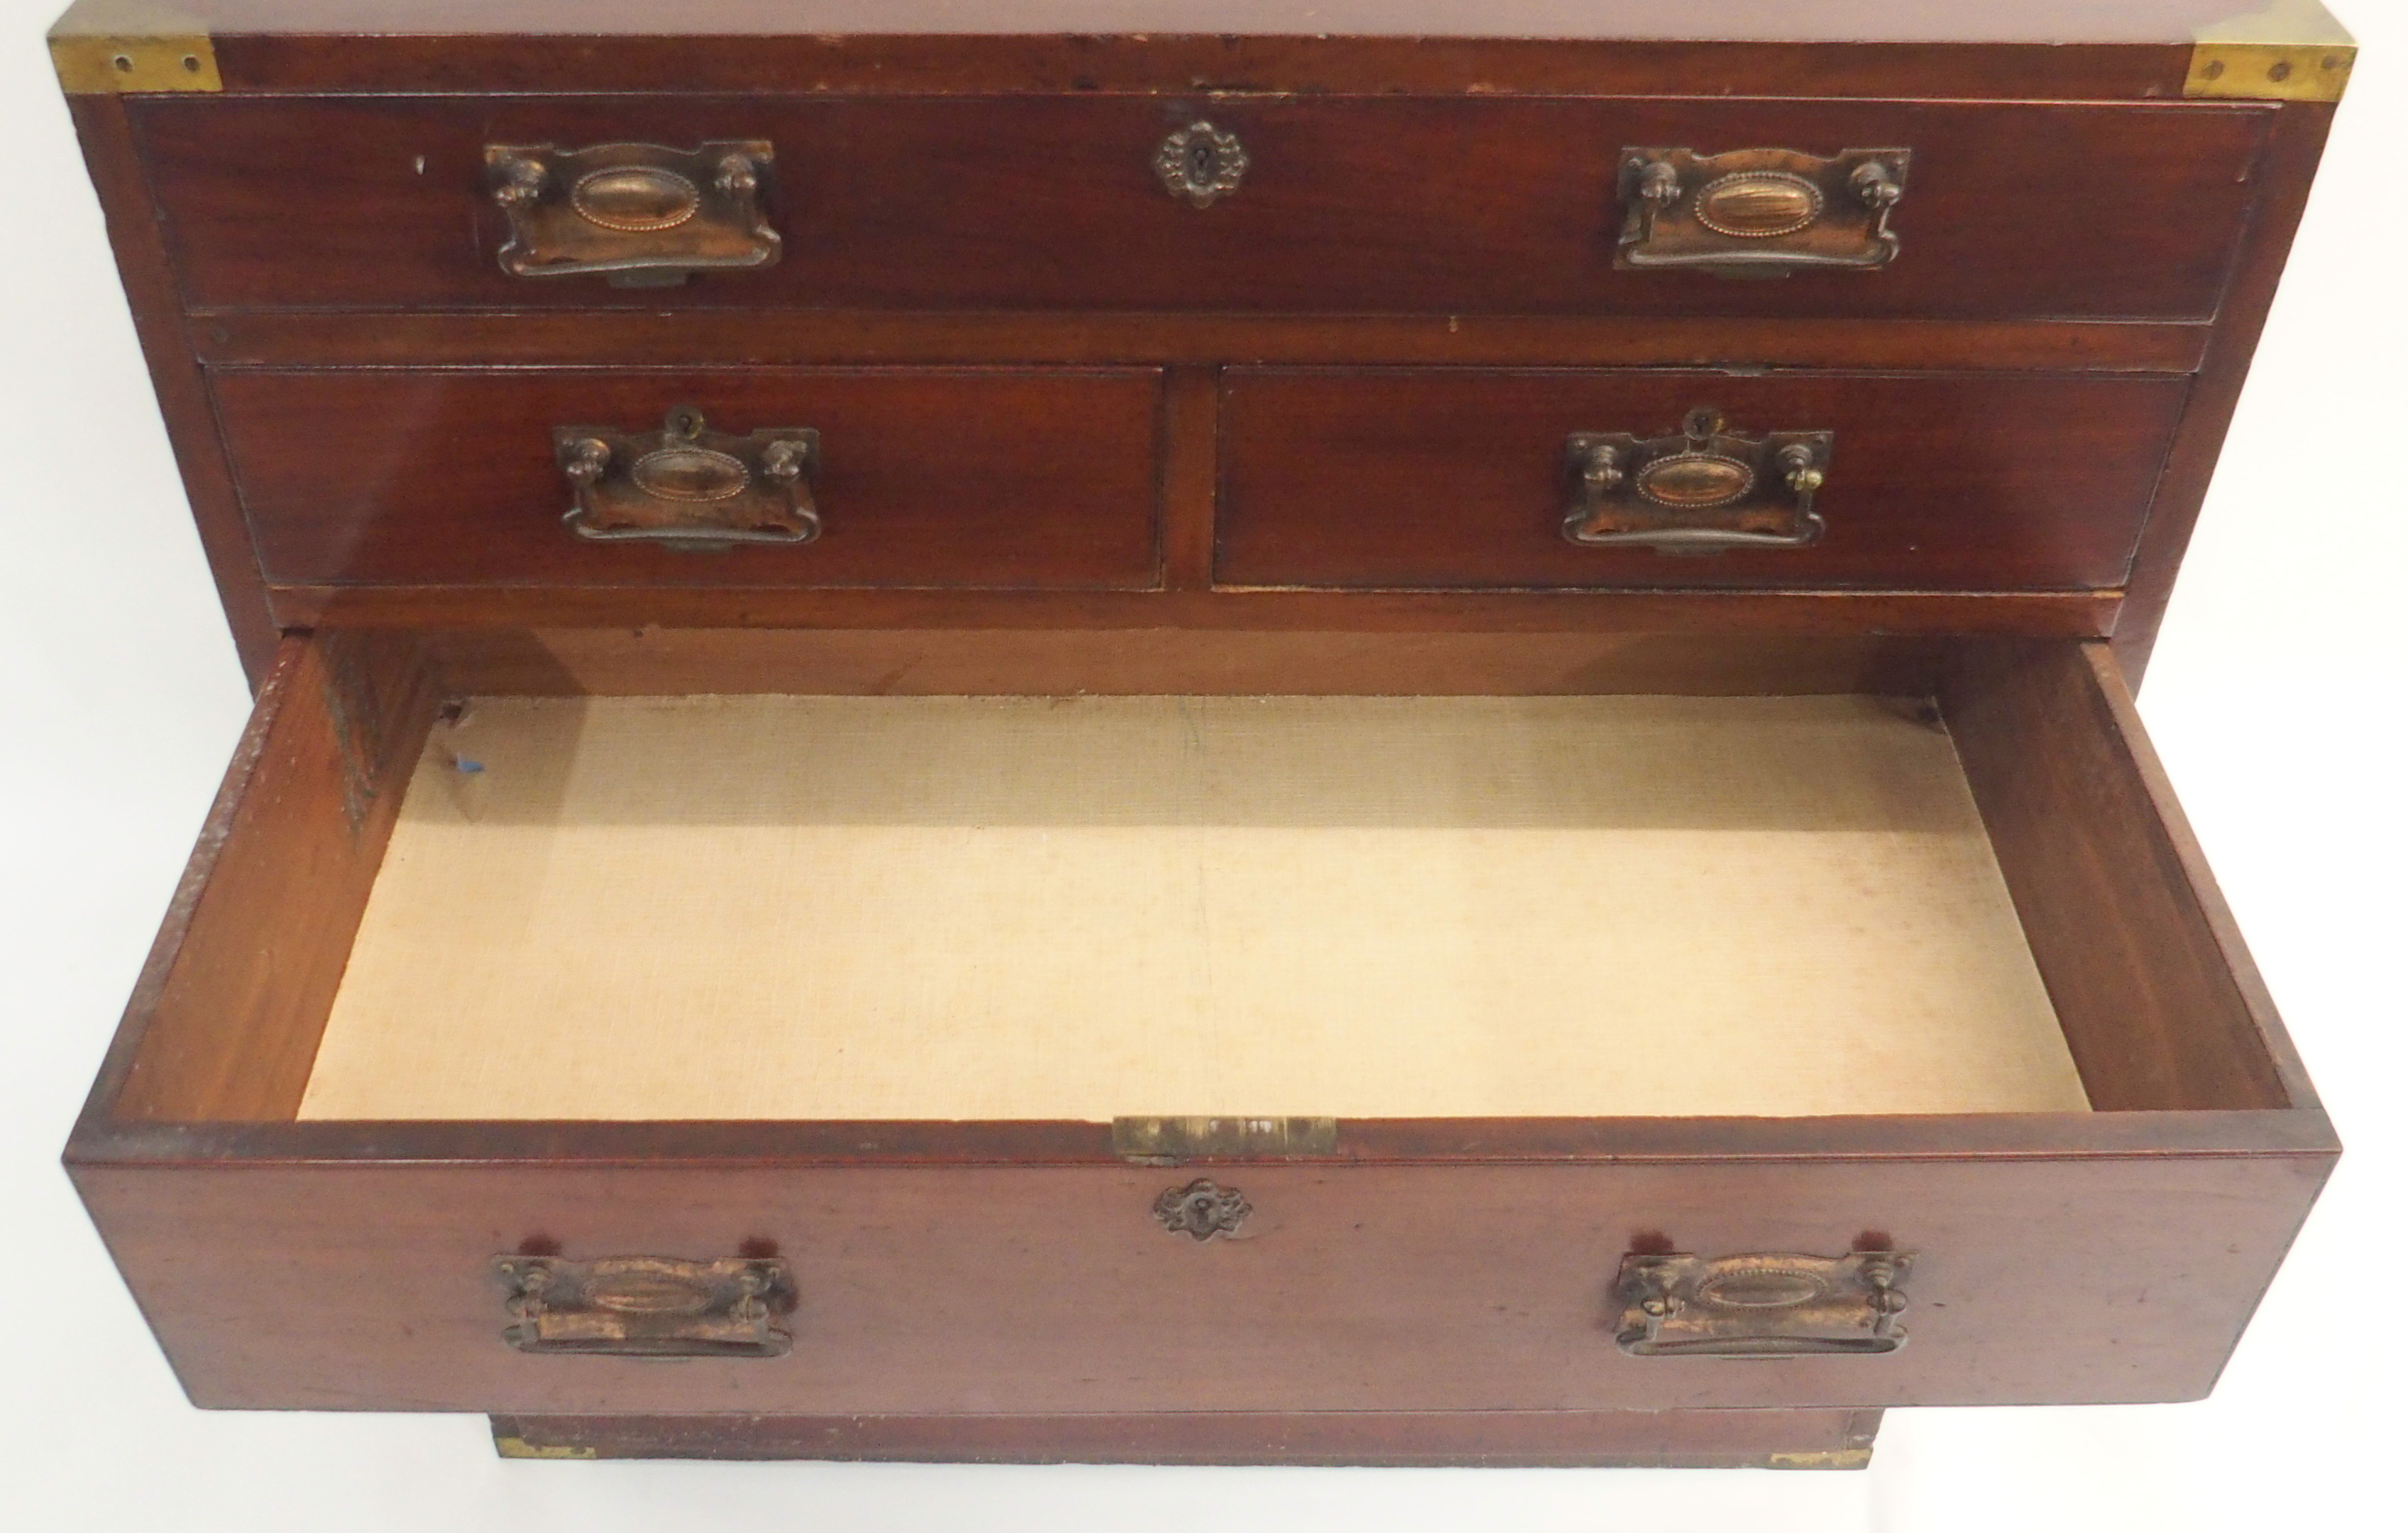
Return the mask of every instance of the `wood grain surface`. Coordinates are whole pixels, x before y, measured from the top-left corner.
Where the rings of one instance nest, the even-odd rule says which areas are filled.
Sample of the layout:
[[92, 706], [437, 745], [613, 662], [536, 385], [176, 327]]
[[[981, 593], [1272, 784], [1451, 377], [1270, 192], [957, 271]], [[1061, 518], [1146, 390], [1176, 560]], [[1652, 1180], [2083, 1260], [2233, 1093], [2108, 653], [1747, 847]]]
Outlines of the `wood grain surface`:
[[782, 1458], [923, 1462], [1224, 1464], [1842, 1469], [1866, 1468], [1883, 1412], [1874, 1411], [1557, 1411], [1250, 1413], [1169, 1412], [1153, 1414], [774, 1417], [720, 1414], [686, 1416], [514, 1416], [494, 1418], [495, 1443], [505, 1457]]
[[[767, 586], [1131, 590], [1156, 584], [1156, 510], [1161, 471], [1159, 374], [1142, 369], [1062, 371], [762, 369], [665, 370], [366, 371], [223, 373], [214, 380], [221, 414], [263, 562], [277, 581], [565, 587]], [[656, 432], [668, 408], [696, 405], [718, 431], [810, 426], [822, 433], [814, 491], [824, 529], [808, 545], [738, 547], [719, 554], [580, 538], [561, 523], [571, 491], [554, 459], [552, 429], [574, 424]]]
[[[2012, 376], [1778, 373], [1768, 378], [1664, 371], [1232, 369], [1226, 377], [1217, 580], [1226, 586], [1395, 588], [1781, 587], [1993, 590], [2119, 587], [2186, 391], [2183, 380]], [[1677, 436], [1684, 417], [1698, 408], [1717, 408], [1737, 434], [1829, 430], [1835, 437], [1827, 483], [1815, 503], [1828, 528], [1812, 546], [1692, 557], [1572, 545], [1560, 532], [1572, 494], [1564, 445], [1574, 432]]]
[[[2250, 174], [2272, 114], [2263, 108], [1748, 101], [1347, 99], [1162, 102], [1125, 97], [838, 100], [684, 95], [638, 97], [382, 97], [292, 101], [148, 97], [132, 107], [189, 303], [200, 308], [759, 308], [1953, 318], [2210, 318], [2256, 190]], [[766, 138], [778, 149], [771, 220], [784, 239], [775, 266], [704, 277], [672, 292], [626, 293], [595, 279], [510, 277], [496, 263], [505, 223], [484, 191], [485, 144], [696, 143]], [[1652, 144], [1699, 149], [1907, 147], [1915, 158], [1896, 219], [1904, 251], [1889, 267], [1738, 282], [1700, 273], [1615, 269], [1620, 151]], [[1151, 162], [1167, 133], [1204, 117], [1243, 140], [1251, 165], [1240, 191], [1203, 209], [1165, 193]]]

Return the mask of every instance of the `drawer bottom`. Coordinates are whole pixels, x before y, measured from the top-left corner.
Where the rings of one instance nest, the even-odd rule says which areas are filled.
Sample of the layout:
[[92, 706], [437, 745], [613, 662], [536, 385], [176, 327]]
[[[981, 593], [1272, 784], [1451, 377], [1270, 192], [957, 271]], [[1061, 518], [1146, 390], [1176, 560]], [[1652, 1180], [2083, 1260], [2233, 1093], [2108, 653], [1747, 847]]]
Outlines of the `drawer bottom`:
[[1742, 1410], [1465, 1411], [1166, 1412], [1135, 1414], [783, 1416], [742, 1415], [558, 1415], [491, 1417], [496, 1450], [506, 1459], [651, 1458], [1006, 1463], [1125, 1463], [1160, 1465], [1861, 1469], [1869, 1466], [1881, 1410]]
[[675, 698], [473, 698], [435, 729], [409, 784], [297, 1110], [300, 1120], [1088, 1121], [1162, 1113], [1429, 1118], [2086, 1112], [2090, 1105], [1949, 734], [1881, 697], [801, 697], [723, 695]]

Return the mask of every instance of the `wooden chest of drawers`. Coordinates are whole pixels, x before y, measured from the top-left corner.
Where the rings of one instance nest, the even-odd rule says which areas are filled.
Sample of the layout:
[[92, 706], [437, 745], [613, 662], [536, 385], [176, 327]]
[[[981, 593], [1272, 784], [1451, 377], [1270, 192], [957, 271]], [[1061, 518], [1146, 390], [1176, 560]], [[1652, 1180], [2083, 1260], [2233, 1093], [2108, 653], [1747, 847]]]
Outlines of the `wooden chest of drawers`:
[[199, 0], [184, 25], [84, 0], [52, 36], [160, 396], [259, 706], [66, 1158], [81, 1194], [193, 1398], [203, 1406], [484, 1411], [507, 1454], [1440, 1463], [1863, 1464], [1885, 1406], [2174, 1400], [2207, 1392], [2339, 1152], [2130, 706], [2354, 51], [2313, 6], [2234, 18], [2245, 0], [2042, 1], [2004, 19], [1918, 3], [1506, 5], [1045, 0], [970, 24], [947, 4], [461, 7], [366, 0]]

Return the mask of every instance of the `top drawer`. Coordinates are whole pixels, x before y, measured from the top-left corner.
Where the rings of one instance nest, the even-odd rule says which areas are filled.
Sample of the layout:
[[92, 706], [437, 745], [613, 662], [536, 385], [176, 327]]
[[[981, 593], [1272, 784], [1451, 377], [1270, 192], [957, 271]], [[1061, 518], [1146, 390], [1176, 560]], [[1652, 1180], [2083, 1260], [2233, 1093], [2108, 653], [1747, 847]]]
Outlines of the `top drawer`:
[[[604, 97], [151, 98], [130, 104], [191, 305], [199, 308], [726, 307], [1904, 317], [2206, 317], [2214, 314], [2248, 208], [2269, 111], [2259, 107], [1565, 99], [1177, 99], [1100, 96], [992, 98]], [[488, 192], [487, 146], [649, 144], [687, 150], [716, 141], [767, 141], [774, 154], [762, 202], [780, 243], [772, 265], [712, 273], [675, 289], [628, 292], [597, 276], [511, 276], [498, 259], [509, 223]], [[1899, 253], [1878, 268], [1810, 271], [1771, 282], [1617, 264], [1633, 149], [1720, 156], [1742, 150], [1911, 150], [1893, 220]], [[1156, 161], [1169, 136], [1206, 118], [1243, 154], [1234, 190], [1203, 205], [1173, 192]], [[1762, 233], [1777, 207], [1722, 237], [1755, 252], [1799, 238]], [[1679, 194], [1690, 198], [1719, 171], [1707, 166]], [[1828, 216], [1850, 211], [1842, 177]]]

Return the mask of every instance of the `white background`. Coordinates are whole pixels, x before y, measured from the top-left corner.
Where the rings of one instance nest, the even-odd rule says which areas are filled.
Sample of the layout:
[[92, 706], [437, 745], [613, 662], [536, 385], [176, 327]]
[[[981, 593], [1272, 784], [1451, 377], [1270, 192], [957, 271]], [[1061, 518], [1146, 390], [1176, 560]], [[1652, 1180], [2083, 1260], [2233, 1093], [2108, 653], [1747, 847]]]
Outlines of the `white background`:
[[56, 1162], [246, 713], [248, 700], [165, 445], [89, 187], [39, 39], [60, 0], [0, 0], [0, 125], [7, 220], [0, 242], [0, 1521], [22, 1528], [309, 1529], [734, 1526], [1216, 1529], [1227, 1526], [1595, 1528], [1646, 1515], [1709, 1529], [1763, 1518], [1784, 1533], [1827, 1529], [2396, 1528], [2408, 1350], [2396, 1299], [2408, 1267], [2408, 1049], [2403, 1049], [2401, 658], [2408, 601], [2408, 199], [2396, 194], [2408, 139], [2408, 19], [2388, 0], [2347, 6], [2366, 50], [2142, 701], [2144, 716], [2349, 1151], [2212, 1400], [2167, 1407], [1892, 1411], [1870, 1472], [1213, 1469], [498, 1462], [480, 1417], [199, 1413], [186, 1404]]

